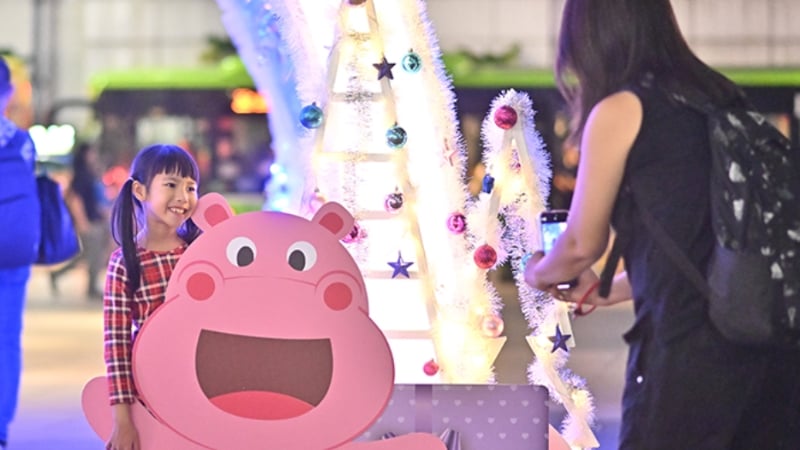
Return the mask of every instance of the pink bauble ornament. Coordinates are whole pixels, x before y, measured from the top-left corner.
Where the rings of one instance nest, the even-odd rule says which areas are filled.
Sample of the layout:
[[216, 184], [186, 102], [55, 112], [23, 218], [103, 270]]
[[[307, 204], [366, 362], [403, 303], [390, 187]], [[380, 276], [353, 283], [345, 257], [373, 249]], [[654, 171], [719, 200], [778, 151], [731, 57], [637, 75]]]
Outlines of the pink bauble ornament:
[[485, 316], [481, 319], [481, 329], [485, 336], [490, 337], [497, 337], [501, 335], [504, 329], [504, 321], [499, 317], [493, 314]]
[[367, 234], [365, 230], [357, 223], [359, 222], [354, 222], [353, 227], [350, 232], [341, 239], [343, 243], [354, 243], [361, 242], [365, 238]]
[[436, 361], [432, 359], [430, 360], [424, 364], [423, 369], [424, 373], [429, 376], [433, 376], [437, 374], [438, 373], [440, 369], [439, 365], [435, 362]]
[[484, 244], [477, 248], [474, 253], [473, 257], [476, 264], [479, 267], [483, 269], [488, 269], [494, 266], [497, 261], [497, 253], [494, 248], [487, 244]]
[[450, 215], [447, 221], [447, 226], [449, 231], [455, 234], [461, 234], [465, 232], [467, 225], [465, 216], [459, 212], [455, 212]]
[[494, 117], [494, 121], [496, 125], [502, 129], [507, 130], [511, 128], [516, 124], [518, 116], [516, 110], [509, 106], [505, 105], [498, 108], [495, 112]]

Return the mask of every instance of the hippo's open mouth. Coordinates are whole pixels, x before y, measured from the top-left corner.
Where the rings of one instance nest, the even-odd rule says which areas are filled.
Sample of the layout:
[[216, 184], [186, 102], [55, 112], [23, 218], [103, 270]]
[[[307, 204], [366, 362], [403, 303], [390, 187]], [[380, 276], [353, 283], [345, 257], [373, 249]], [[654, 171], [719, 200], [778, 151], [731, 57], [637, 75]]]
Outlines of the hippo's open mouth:
[[201, 388], [208, 399], [216, 406], [226, 412], [241, 417], [262, 420], [280, 420], [302, 415], [320, 404], [330, 386], [333, 368], [331, 344], [329, 339], [295, 340], [246, 336], [203, 330], [199, 336], [196, 352], [196, 373]]

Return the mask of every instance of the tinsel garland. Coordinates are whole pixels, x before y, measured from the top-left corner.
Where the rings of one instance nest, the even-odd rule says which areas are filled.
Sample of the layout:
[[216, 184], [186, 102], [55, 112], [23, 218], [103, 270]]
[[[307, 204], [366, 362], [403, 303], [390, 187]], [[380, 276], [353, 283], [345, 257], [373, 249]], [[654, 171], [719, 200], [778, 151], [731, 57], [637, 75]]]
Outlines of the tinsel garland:
[[549, 338], [556, 333], [556, 325], [561, 330], [571, 330], [566, 304], [554, 300], [549, 294], [531, 288], [524, 280], [525, 255], [532, 250], [540, 247], [539, 213], [545, 210], [551, 175], [550, 160], [540, 136], [534, 126], [534, 108], [527, 94], [509, 90], [495, 99], [481, 127], [484, 146], [483, 162], [488, 176], [494, 181], [490, 192], [482, 192], [470, 207], [469, 223], [484, 223], [483, 228], [472, 230], [482, 235], [484, 240], [497, 246], [500, 261], [508, 260], [511, 265], [518, 291], [521, 307], [532, 332], [527, 339], [535, 357], [528, 370], [530, 383], [546, 386], [553, 400], [564, 405], [568, 413], [562, 425], [564, 437], [573, 447], [593, 448], [599, 445], [590, 427], [594, 419], [593, 399], [583, 380], [564, 367], [568, 359], [568, 352], [554, 348]]

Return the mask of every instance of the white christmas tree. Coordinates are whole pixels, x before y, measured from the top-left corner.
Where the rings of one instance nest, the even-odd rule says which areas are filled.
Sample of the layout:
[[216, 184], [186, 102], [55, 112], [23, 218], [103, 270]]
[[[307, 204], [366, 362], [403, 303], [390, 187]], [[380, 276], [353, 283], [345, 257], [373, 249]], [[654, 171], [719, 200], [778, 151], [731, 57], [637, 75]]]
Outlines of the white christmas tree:
[[389, 339], [396, 362], [396, 381], [402, 383], [486, 383], [494, 381], [493, 363], [503, 344], [499, 297], [485, 277], [487, 270], [495, 265], [496, 255], [484, 252], [475, 255], [466, 236], [463, 146], [455, 116], [452, 87], [440, 60], [440, 52], [422, 0], [339, 0], [313, 2], [275, 1], [271, 4], [290, 47], [302, 106], [300, 120], [307, 129], [297, 152], [310, 163], [302, 176], [305, 181], [305, 215], [324, 201], [339, 201], [352, 212], [358, 223], [346, 242], [366, 278], [371, 315]]
[[524, 269], [528, 252], [541, 247], [540, 229], [538, 225], [539, 214], [546, 209], [551, 173], [548, 154], [534, 125], [534, 109], [527, 94], [510, 90], [497, 97], [483, 123], [482, 134], [484, 145], [483, 163], [486, 169], [482, 191], [469, 207], [468, 222], [473, 224], [471, 238], [475, 246], [488, 245], [496, 249], [499, 255], [498, 261], [509, 261], [517, 286], [521, 305], [532, 333], [526, 338], [536, 357], [529, 367], [530, 383], [548, 387], [552, 399], [565, 407], [568, 414], [563, 423], [564, 438], [571, 446], [579, 448], [594, 448], [599, 445], [590, 428], [593, 417], [593, 403], [591, 394], [586, 390], [584, 381], [567, 370], [564, 366], [575, 343], [571, 328], [567, 303], [555, 301], [549, 294], [531, 288], [524, 280]]

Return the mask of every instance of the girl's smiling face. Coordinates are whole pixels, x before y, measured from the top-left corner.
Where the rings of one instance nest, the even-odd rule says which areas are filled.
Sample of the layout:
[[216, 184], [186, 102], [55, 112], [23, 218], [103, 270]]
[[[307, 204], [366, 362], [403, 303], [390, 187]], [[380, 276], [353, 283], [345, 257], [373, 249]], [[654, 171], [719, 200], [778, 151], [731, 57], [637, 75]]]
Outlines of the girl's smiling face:
[[135, 191], [136, 198], [141, 202], [145, 215], [148, 228], [161, 225], [177, 230], [193, 213], [197, 205], [198, 196], [197, 191], [197, 182], [190, 177], [184, 177], [176, 173], [160, 173], [155, 175], [148, 187], [137, 183]]

